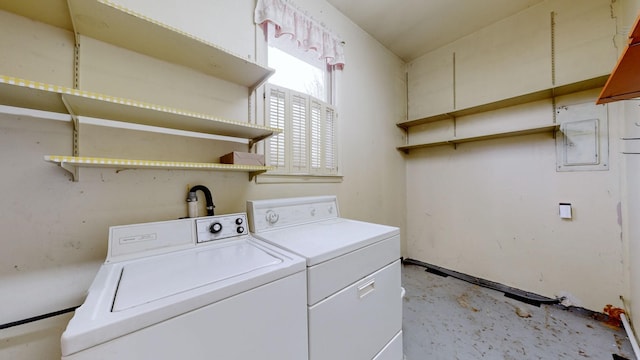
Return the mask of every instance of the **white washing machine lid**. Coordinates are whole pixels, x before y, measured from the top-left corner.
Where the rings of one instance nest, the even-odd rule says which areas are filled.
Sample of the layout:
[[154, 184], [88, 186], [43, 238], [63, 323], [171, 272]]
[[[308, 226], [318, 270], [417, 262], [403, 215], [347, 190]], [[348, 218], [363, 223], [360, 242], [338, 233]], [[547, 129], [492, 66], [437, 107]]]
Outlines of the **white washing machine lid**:
[[263, 268], [280, 264], [284, 260], [267, 252], [246, 241], [233, 241], [216, 247], [204, 247], [189, 251], [180, 252], [144, 259], [124, 265], [113, 303], [112, 311], [116, 312], [128, 309], [210, 284], [225, 280]]
[[90, 288], [84, 304], [78, 309], [61, 338], [62, 355], [66, 356], [157, 323], [293, 274], [305, 269], [304, 259], [250, 237], [228, 241], [220, 241], [190, 249], [144, 258], [102, 265]]
[[253, 234], [258, 238], [293, 252], [307, 259], [307, 266], [312, 266], [346, 254], [382, 240], [400, 234], [399, 228], [390, 226], [341, 218], [335, 218], [316, 222], [269, 230]]

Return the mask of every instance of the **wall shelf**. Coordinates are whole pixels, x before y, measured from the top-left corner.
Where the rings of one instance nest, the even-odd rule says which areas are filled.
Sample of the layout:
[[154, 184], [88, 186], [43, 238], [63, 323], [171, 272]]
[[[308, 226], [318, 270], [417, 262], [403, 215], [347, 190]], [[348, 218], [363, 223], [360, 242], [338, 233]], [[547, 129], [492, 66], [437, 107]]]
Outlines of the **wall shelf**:
[[508, 137], [550, 132], [554, 135], [559, 128], [559, 124], [550, 124], [548, 125], [538, 126], [506, 131], [496, 133], [481, 135], [462, 137], [455, 137], [448, 139], [402, 146], [397, 147], [397, 149], [408, 154], [410, 150], [445, 145], [456, 145], [461, 143], [485, 140]]
[[0, 0], [0, 9], [73, 32], [76, 36], [74, 57], [75, 79], [74, 88], [70, 88], [7, 76], [0, 75], [0, 105], [5, 105], [71, 115], [74, 126], [73, 137], [73, 157], [46, 156], [44, 160], [56, 163], [73, 174], [74, 181], [78, 181], [78, 168], [92, 166], [134, 168], [189, 169], [249, 172], [250, 179], [272, 167], [256, 167], [209, 163], [179, 162], [170, 162], [147, 160], [131, 160], [79, 157], [78, 125], [80, 116], [192, 132], [238, 138], [248, 140], [249, 151], [258, 142], [280, 132], [280, 130], [246, 122], [226, 120], [206, 114], [88, 91], [79, 90], [79, 35], [85, 36], [167, 62], [187, 67], [206, 75], [247, 87], [249, 96], [275, 72], [273, 70], [183, 31], [133, 11], [108, 0], [50, 0], [43, 2], [39, 0], [7, 1]]
[[227, 120], [203, 114], [101, 94], [82, 91], [64, 87], [5, 76], [0, 75], [0, 104], [60, 113], [70, 113], [75, 116], [83, 116], [189, 131], [248, 139], [252, 142], [257, 142], [281, 131], [278, 129], [247, 123]]
[[252, 180], [256, 175], [273, 169], [273, 167], [265, 166], [256, 166], [229, 164], [190, 162], [165, 161], [128, 159], [100, 158], [96, 157], [81, 157], [50, 155], [45, 155], [44, 160], [58, 165], [69, 172], [73, 175], [74, 181], [78, 181], [78, 168], [88, 167], [107, 168], [130, 169], [154, 169], [177, 170], [203, 170], [224, 171], [245, 172], [249, 172], [249, 180]]
[[40, 1], [22, 0], [0, 2], [0, 8], [10, 12], [72, 31], [105, 42], [162, 60], [191, 68], [202, 73], [248, 87], [251, 92], [263, 83], [273, 74], [274, 70], [260, 65], [255, 62], [180, 30], [135, 12], [108, 0], [68, 0], [68, 8], [65, 1], [55, 0]]
[[508, 107], [551, 98], [576, 92], [601, 87], [607, 82], [608, 75], [605, 75], [574, 83], [517, 96], [482, 105], [470, 107], [449, 112], [412, 120], [397, 123], [397, 126], [406, 130], [411, 127], [438, 121], [490, 111]]
[[622, 100], [626, 100], [640, 97], [640, 17], [639, 15], [630, 33], [628, 43], [623, 53], [620, 57], [611, 75], [603, 89], [596, 103], [601, 104]]

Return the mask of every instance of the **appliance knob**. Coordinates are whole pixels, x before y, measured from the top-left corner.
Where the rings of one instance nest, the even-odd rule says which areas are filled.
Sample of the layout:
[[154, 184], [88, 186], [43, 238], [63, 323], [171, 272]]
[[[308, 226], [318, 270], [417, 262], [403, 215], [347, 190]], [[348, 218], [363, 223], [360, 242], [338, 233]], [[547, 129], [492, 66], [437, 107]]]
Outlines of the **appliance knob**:
[[266, 213], [265, 217], [267, 222], [272, 225], [279, 221], [279, 214], [272, 210], [268, 210]]
[[241, 218], [237, 218], [235, 221], [236, 225], [240, 225], [243, 224], [243, 219]]
[[216, 223], [211, 224], [209, 228], [210, 232], [215, 234], [216, 233], [220, 232], [222, 229], [222, 225], [218, 222], [214, 222]]
[[237, 233], [241, 234], [245, 232], [245, 230], [243, 226], [238, 226], [237, 229]]

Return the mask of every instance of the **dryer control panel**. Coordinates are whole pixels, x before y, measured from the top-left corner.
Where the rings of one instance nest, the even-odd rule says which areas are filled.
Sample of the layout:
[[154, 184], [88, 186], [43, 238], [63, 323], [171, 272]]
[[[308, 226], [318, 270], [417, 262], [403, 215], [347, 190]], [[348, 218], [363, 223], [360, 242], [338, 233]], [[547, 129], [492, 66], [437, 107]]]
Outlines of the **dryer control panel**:
[[306, 197], [251, 201], [247, 201], [247, 207], [250, 223], [250, 231], [256, 233], [267, 230], [292, 226], [331, 219], [339, 217], [337, 198], [334, 196], [319, 196], [315, 197]]
[[205, 217], [196, 219], [197, 243], [198, 243], [231, 238], [248, 234], [247, 223], [247, 217], [245, 213], [239, 213], [235, 214], [223, 215], [209, 217]]

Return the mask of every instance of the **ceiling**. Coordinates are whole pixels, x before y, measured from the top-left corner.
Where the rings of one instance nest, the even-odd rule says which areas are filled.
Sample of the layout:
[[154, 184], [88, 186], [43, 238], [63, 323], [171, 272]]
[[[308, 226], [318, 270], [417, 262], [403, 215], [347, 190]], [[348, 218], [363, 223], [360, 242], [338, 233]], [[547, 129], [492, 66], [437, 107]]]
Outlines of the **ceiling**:
[[326, 0], [390, 50], [407, 62], [411, 61], [428, 52], [474, 32], [495, 22], [510, 16], [546, 0]]

